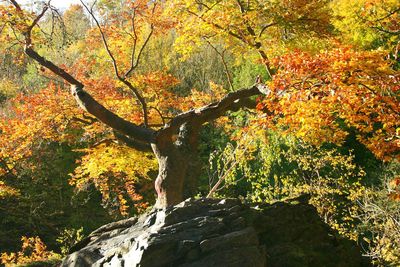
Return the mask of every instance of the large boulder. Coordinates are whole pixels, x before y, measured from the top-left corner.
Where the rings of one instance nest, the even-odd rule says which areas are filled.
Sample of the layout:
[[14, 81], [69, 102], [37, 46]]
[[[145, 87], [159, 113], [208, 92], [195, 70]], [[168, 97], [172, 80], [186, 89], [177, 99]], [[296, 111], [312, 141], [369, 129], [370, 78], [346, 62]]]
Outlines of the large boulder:
[[290, 267], [325, 266], [346, 267], [369, 266], [354, 243], [340, 238], [320, 219], [314, 207], [299, 199], [283, 202], [253, 206], [243, 204], [237, 199], [189, 199], [177, 205], [163, 210], [154, 210], [138, 218], [131, 218], [102, 226], [72, 248], [71, 254], [63, 260], [62, 266], [130, 266], [153, 267], [205, 267], [209, 266], [234, 267]]

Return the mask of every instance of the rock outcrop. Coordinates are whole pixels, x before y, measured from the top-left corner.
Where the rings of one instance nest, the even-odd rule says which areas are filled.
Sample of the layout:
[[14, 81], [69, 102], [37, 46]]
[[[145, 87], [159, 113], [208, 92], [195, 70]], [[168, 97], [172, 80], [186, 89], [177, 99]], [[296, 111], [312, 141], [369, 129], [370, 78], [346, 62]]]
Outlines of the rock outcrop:
[[363, 259], [358, 248], [350, 241], [338, 238], [327, 225], [322, 222], [314, 208], [309, 204], [296, 200], [252, 207], [242, 204], [238, 199], [200, 199], [196, 200], [190, 199], [175, 206], [162, 210], [154, 210], [138, 218], [131, 218], [103, 226], [92, 233], [73, 248], [70, 254], [63, 261], [62, 266], [95, 266], [188, 267], [206, 267], [210, 266], [233, 267], [284, 267], [328, 266], [346, 267], [369, 266]]

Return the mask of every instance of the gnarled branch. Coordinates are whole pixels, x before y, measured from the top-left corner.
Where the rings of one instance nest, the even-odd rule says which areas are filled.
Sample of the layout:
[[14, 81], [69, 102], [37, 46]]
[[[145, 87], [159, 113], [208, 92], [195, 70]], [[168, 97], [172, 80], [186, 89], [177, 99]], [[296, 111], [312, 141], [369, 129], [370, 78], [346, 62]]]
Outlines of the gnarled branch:
[[219, 101], [215, 102], [203, 107], [197, 109], [193, 109], [187, 112], [182, 113], [173, 118], [165, 127], [164, 129], [160, 130], [161, 135], [173, 135], [180, 126], [185, 123], [190, 122], [197, 125], [201, 125], [209, 121], [213, 120], [222, 116], [228, 111], [236, 111], [242, 108], [247, 107], [254, 108], [255, 102], [250, 99], [250, 97], [262, 94], [269, 91], [265, 86], [266, 85], [256, 84], [254, 86], [229, 93], [223, 98]]

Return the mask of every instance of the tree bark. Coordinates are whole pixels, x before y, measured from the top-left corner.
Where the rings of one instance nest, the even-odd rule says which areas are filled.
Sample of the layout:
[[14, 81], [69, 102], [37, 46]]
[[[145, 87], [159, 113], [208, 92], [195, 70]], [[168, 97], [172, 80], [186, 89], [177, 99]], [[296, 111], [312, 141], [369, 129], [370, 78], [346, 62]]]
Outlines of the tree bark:
[[181, 125], [176, 133], [168, 131], [161, 131], [155, 144], [152, 144], [153, 151], [157, 158], [159, 166], [159, 172], [155, 182], [155, 187], [157, 194], [156, 208], [161, 208], [177, 204], [187, 198], [194, 195], [196, 189], [197, 179], [200, 174], [200, 166], [197, 149], [198, 145], [198, 138], [200, 125], [188, 122]]

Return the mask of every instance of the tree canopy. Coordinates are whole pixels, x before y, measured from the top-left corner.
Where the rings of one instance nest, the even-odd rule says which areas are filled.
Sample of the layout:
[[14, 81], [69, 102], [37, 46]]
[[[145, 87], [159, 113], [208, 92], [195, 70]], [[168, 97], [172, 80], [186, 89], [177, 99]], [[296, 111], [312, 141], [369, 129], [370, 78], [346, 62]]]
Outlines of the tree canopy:
[[[400, 199], [400, 180], [397, 168], [400, 157], [400, 60], [400, 8], [397, 0], [314, 0], [310, 1], [298, 0], [189, 0], [147, 1], [137, 0], [80, 2], [63, 11], [57, 10], [50, 1], [34, 3], [29, 7], [15, 0], [2, 0], [0, 4], [0, 62], [0, 200], [20, 197], [25, 194], [17, 181], [31, 177], [46, 182], [46, 156], [57, 144], [72, 162], [63, 180], [83, 192], [93, 186], [100, 192], [103, 204], [125, 216], [143, 211], [154, 203], [153, 195], [157, 194], [155, 205], [161, 208], [178, 203], [184, 199], [197, 194], [211, 196], [227, 190], [225, 194], [265, 200], [274, 186], [283, 186], [288, 181], [300, 191], [312, 191], [316, 180], [326, 177], [319, 185], [338, 188], [347, 194], [346, 201], [361, 198], [364, 187], [388, 184], [387, 202]], [[293, 177], [290, 171], [295, 164], [300, 178], [311, 168], [318, 170], [318, 175], [308, 174], [301, 182]], [[329, 202], [329, 197], [340, 193], [328, 190], [315, 197]], [[216, 163], [219, 176], [212, 180], [206, 170], [211, 170]], [[384, 177], [378, 177], [378, 165], [392, 171]], [[260, 170], [258, 181], [254, 182], [251, 173], [255, 166]], [[335, 207], [318, 209], [324, 214], [340, 211]], [[266, 147], [279, 154], [279, 158], [265, 152]], [[331, 220], [338, 224], [338, 217], [355, 216], [343, 213]], [[346, 204], [347, 210], [360, 212], [358, 208]], [[272, 165], [281, 171], [275, 175]], [[319, 151], [326, 151], [326, 157], [322, 157]], [[304, 158], [299, 157], [304, 149]]]

